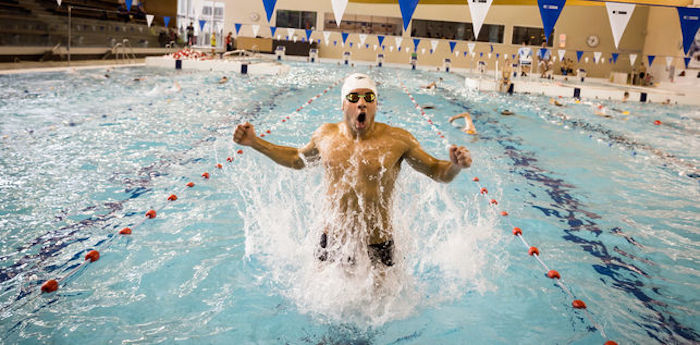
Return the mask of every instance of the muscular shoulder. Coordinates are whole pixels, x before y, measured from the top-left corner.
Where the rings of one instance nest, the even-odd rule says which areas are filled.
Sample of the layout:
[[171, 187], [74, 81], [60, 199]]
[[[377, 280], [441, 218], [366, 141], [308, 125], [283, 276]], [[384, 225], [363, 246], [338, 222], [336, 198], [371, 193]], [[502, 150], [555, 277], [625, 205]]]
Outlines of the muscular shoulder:
[[336, 123], [325, 123], [320, 126], [314, 131], [313, 136], [314, 138], [318, 138], [325, 137], [325, 136], [337, 133], [338, 129], [338, 124]]
[[409, 147], [413, 146], [418, 145], [418, 142], [412, 134], [406, 130], [402, 128], [390, 126], [382, 123], [384, 127], [383, 130], [386, 136], [388, 136], [401, 143]]

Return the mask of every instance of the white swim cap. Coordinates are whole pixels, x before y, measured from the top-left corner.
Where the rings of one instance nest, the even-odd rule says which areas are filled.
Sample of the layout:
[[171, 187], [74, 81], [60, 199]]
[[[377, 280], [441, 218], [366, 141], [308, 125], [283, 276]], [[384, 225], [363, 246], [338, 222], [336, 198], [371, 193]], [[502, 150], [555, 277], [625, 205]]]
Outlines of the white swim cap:
[[371, 79], [368, 75], [360, 73], [355, 73], [346, 77], [341, 92], [341, 104], [345, 98], [352, 90], [359, 89], [368, 89], [373, 90], [374, 94], [378, 96], [375, 82]]

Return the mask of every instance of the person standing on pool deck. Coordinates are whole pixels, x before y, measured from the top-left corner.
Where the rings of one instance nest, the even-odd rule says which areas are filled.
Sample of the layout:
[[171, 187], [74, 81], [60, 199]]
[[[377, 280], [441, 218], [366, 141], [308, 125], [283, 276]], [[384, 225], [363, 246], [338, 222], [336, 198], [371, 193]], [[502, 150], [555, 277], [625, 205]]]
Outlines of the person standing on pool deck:
[[238, 144], [251, 147], [283, 166], [300, 170], [312, 163], [320, 163], [325, 169], [325, 179], [328, 183], [327, 198], [330, 208], [337, 215], [328, 217], [317, 254], [318, 258], [323, 261], [337, 257], [337, 252], [350, 235], [360, 236], [362, 245], [366, 242], [368, 255], [374, 266], [380, 262], [386, 266], [394, 265], [393, 253], [394, 249], [392, 217], [391, 212], [394, 186], [404, 160], [414, 169], [439, 182], [451, 182], [461, 170], [470, 166], [472, 161], [470, 153], [465, 147], [452, 145], [449, 149], [449, 160], [439, 160], [426, 153], [415, 138], [406, 130], [375, 121], [377, 106], [377, 90], [375, 82], [368, 75], [358, 73], [347, 76], [342, 89], [342, 104], [343, 118], [342, 122], [322, 124], [312, 135], [310, 142], [302, 148], [279, 146], [266, 141], [256, 135], [253, 124], [247, 123], [238, 125], [232, 138]]

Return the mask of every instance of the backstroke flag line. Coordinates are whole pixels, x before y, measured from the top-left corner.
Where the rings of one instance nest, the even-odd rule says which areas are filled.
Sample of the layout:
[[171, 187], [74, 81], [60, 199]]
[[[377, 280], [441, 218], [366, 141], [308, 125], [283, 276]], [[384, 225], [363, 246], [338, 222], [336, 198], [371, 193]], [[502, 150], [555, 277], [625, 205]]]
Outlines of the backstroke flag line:
[[683, 38], [683, 43], [684, 53], [687, 55], [696, 33], [700, 27], [700, 8], [677, 7]]
[[493, 0], [469, 0], [468, 4], [473, 24], [474, 33], [474, 37], [478, 38], [480, 30]]
[[606, 2], [605, 4], [612, 31], [616, 49], [618, 49], [620, 40], [627, 26], [635, 7], [634, 4], [617, 3], [611, 2]]
[[154, 15], [150, 14], [148, 14], [146, 15], [147, 23], [148, 27], [150, 27], [154, 18]]
[[631, 66], [634, 66], [635, 62], [636, 62], [637, 54], [629, 54], [629, 57]]
[[417, 6], [419, 0], [399, 0], [399, 4], [403, 20], [404, 31], [406, 31], [409, 24]]
[[260, 27], [259, 25], [255, 24], [251, 26], [252, 32], [253, 33], [253, 37], [257, 37]]
[[266, 12], [268, 22], [270, 22], [277, 0], [263, 0], [263, 4]]
[[331, 2], [335, 20], [338, 28], [340, 26], [343, 15], [348, 3], [348, 0], [332, 0]]
[[548, 41], [553, 29], [564, 6], [566, 0], [538, 0], [538, 6], [540, 10], [541, 18], [543, 25], [546, 40]]

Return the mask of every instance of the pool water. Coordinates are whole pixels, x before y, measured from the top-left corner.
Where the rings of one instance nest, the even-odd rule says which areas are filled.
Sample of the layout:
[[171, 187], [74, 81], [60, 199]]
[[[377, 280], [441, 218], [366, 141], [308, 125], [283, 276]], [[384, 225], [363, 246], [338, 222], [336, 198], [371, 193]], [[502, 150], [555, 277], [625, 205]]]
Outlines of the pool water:
[[[464, 89], [462, 76], [440, 73], [445, 80], [436, 91], [420, 88], [439, 77], [430, 72], [298, 63], [287, 76], [229, 75], [229, 83], [218, 84], [221, 73], [190, 73], [140, 67], [0, 76], [0, 226], [0, 344], [154, 343], [219, 344], [601, 344], [610, 339], [622, 344], [688, 344], [700, 341], [698, 333], [699, 182], [700, 110], [689, 107], [562, 99], [560, 108], [543, 96], [479, 93]], [[313, 255], [326, 217], [323, 172], [318, 166], [299, 171], [280, 167], [255, 151], [231, 142], [234, 126], [248, 120], [273, 143], [299, 147], [307, 143], [312, 132], [322, 123], [341, 121], [339, 85], [326, 90], [352, 71], [369, 73], [380, 83], [378, 120], [409, 130], [434, 157], [448, 158], [445, 141], [469, 148], [474, 164], [449, 184], [439, 184], [403, 165], [393, 205], [397, 262], [378, 287], [366, 266], [320, 265]], [[519, 226], [530, 244], [538, 247], [543, 261], [559, 272], [572, 293], [587, 304], [590, 317], [571, 307], [571, 298], [549, 278], [510, 230]], [[80, 269], [51, 294], [37, 293], [43, 281], [60, 278], [77, 267], [90, 249], [100, 249], [101, 259]], [[479, 133], [470, 137], [447, 123], [448, 117], [469, 110]], [[402, 89], [402, 83], [425, 109], [437, 128], [433, 130]], [[156, 208], [157, 218], [143, 222], [145, 211]], [[126, 226], [134, 228], [131, 236], [115, 235]], [[480, 185], [488, 188], [488, 197], [479, 194]], [[516, 112], [511, 116], [499, 115], [505, 108]], [[178, 200], [165, 201], [174, 192]]]

